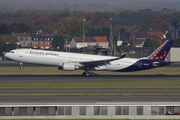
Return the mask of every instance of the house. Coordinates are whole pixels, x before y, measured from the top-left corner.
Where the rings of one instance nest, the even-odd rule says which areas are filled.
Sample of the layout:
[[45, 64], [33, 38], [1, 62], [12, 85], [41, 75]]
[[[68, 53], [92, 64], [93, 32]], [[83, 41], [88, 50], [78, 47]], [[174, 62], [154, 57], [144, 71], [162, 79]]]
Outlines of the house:
[[99, 37], [95, 37], [95, 38], [97, 42], [97, 46], [104, 48], [109, 48], [109, 43], [106, 37], [107, 36], [97, 36]]
[[83, 37], [76, 37], [72, 38], [71, 42], [70, 43], [70, 47], [72, 48], [76, 48], [80, 49], [78, 48], [89, 47], [96, 47], [94, 46], [98, 47], [107, 48], [109, 47], [109, 43], [106, 37], [104, 36], [98, 36], [94, 37], [85, 37], [83, 40]]
[[79, 48], [77, 49], [81, 48], [86, 47], [96, 46], [97, 44], [97, 42], [95, 38], [93, 37], [85, 37], [83, 40], [83, 37], [76, 37], [72, 38], [72, 39], [70, 43], [70, 48]]
[[135, 47], [143, 47], [144, 45], [145, 40], [146, 39], [142, 38], [143, 39], [139, 38], [135, 40]]
[[17, 38], [19, 43], [21, 46], [22, 47], [31, 47], [32, 40], [30, 34], [28, 33], [11, 33], [11, 36], [13, 36]]
[[15, 44], [19, 45], [20, 44], [17, 38], [17, 37], [10, 35], [5, 35], [1, 36], [1, 37], [6, 44]]
[[163, 32], [159, 31], [154, 31], [153, 30], [146, 32], [142, 32], [136, 33], [136, 37], [134, 37], [133, 45], [134, 44], [133, 46], [136, 47], [143, 47], [144, 45], [145, 40], [148, 38], [155, 40], [156, 40], [159, 45], [162, 44], [163, 40], [164, 40], [164, 36]]
[[33, 34], [32, 36], [31, 34], [32, 40], [32, 48], [38, 49], [36, 48], [45, 49], [52, 49], [52, 47], [53, 35], [49, 35], [39, 34]]
[[29, 33], [10, 33], [12, 34], [8, 35], [1, 36], [6, 43], [6, 44], [10, 44], [14, 43], [20, 45], [22, 46], [20, 47], [31, 47], [31, 41], [32, 43], [31, 38], [31, 37]]
[[158, 43], [161, 44], [162, 44], [163, 40], [164, 40], [164, 36], [163, 32], [159, 31], [154, 31], [150, 30], [152, 31], [148, 31], [148, 33], [147, 33], [149, 37], [149, 38], [157, 40]]
[[144, 47], [144, 43], [147, 38], [149, 38], [148, 34], [146, 33], [148, 32], [138, 32], [140, 33], [136, 33], [136, 40], [134, 42], [134, 46], [137, 47]]
[[129, 38], [124, 35], [126, 34], [120, 33], [118, 32], [117, 46], [122, 46], [124, 44], [122, 43], [127, 43], [128, 45], [129, 41]]

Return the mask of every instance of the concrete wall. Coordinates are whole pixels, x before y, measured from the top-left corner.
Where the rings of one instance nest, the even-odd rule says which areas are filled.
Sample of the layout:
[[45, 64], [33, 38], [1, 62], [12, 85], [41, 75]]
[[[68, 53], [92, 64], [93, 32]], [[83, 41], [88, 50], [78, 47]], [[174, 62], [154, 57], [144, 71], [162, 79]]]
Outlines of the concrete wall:
[[[1, 106], [0, 104], [0, 119], [17, 118], [21, 119], [26, 118], [75, 118], [111, 118], [136, 119], [180, 119], [180, 115], [165, 115], [166, 110], [167, 106], [144, 105], [138, 106], [140, 105], [84, 105], [81, 109], [81, 112], [80, 111], [80, 105], [67, 105], [69, 106], [63, 105], [44, 105], [46, 106], [40, 105], [33, 105], [25, 106], [22, 105], [14, 107], [8, 106]], [[176, 113], [180, 113], [180, 106], [173, 106], [173, 108]], [[121, 113], [117, 115], [115, 114], [117, 109], [116, 108], [118, 107]], [[160, 116], [159, 114], [160, 108], [164, 110]], [[84, 115], [82, 111], [85, 110], [85, 113]], [[83, 114], [81, 116], [80, 113]]]

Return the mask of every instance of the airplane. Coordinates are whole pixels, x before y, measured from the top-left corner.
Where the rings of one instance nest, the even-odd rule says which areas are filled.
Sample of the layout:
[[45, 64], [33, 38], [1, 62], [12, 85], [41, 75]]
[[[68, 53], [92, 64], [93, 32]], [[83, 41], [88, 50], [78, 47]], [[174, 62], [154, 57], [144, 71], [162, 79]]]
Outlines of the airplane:
[[20, 62], [20, 69], [23, 69], [23, 63], [38, 64], [46, 65], [57, 66], [59, 70], [71, 71], [79, 69], [84, 70], [83, 74], [81, 75], [88, 76], [94, 76], [95, 74], [91, 71], [95, 70], [104, 71], [127, 72], [133, 71], [137, 71], [150, 69], [163, 66], [170, 65], [170, 62], [166, 62], [165, 59], [168, 53], [174, 42], [173, 40], [166, 40], [165, 42], [161, 44], [158, 48], [149, 55], [147, 57], [139, 58], [126, 58], [124, 54], [120, 57], [108, 56], [97, 55], [85, 54], [77, 53], [63, 52], [46, 50], [28, 49], [18, 49], [12, 50], [4, 55], [6, 56], [6, 57], [12, 60]]

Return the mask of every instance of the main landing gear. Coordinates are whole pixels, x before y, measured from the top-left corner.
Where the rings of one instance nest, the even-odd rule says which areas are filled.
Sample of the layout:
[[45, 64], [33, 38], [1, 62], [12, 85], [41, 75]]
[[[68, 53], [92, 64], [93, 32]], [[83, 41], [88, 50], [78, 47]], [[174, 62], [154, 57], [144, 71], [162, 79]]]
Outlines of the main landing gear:
[[81, 74], [84, 76], [88, 76], [86, 77], [91, 76], [95, 76], [95, 74], [94, 73], [89, 71], [86, 71]]
[[23, 64], [24, 63], [20, 62], [20, 67], [21, 71], [23, 68]]

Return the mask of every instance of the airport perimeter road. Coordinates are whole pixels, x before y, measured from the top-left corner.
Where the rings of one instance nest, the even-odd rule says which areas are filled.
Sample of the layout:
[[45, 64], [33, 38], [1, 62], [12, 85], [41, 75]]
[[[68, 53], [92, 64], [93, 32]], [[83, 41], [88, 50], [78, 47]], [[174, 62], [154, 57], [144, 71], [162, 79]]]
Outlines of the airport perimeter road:
[[[175, 89], [171, 88], [135, 88], [125, 88], [127, 89], [121, 88], [111, 88], [107, 89], [103, 88], [52, 88], [45, 89], [43, 88], [25, 89], [26, 88], [20, 89], [16, 89], [0, 88], [0, 104], [11, 103], [75, 103], [85, 103], [108, 102], [180, 102], [180, 89], [178, 88]], [[69, 76], [65, 75], [10, 75], [0, 75], [0, 84], [14, 84], [18, 83], [41, 82], [59, 82], [68, 81], [79, 82], [84, 81], [88, 82], [93, 81], [109, 81], [136, 80], [144, 80], [142, 81], [150, 80], [154, 81], [155, 80], [174, 80], [178, 82], [180, 79], [180, 75], [130, 75], [132, 76], [126, 75], [115, 75], [113, 76], [109, 75], [103, 76], [105, 75], [101, 75], [94, 77], [85, 77], [78, 75]]]
[[21, 97], [14, 96], [4, 97], [0, 97], [0, 104], [13, 103], [22, 103], [20, 104], [27, 103], [88, 103], [105, 102], [180, 102], [180, 96], [137, 96], [125, 95], [123, 96], [49, 96], [51, 97], [43, 96], [19, 96]]

